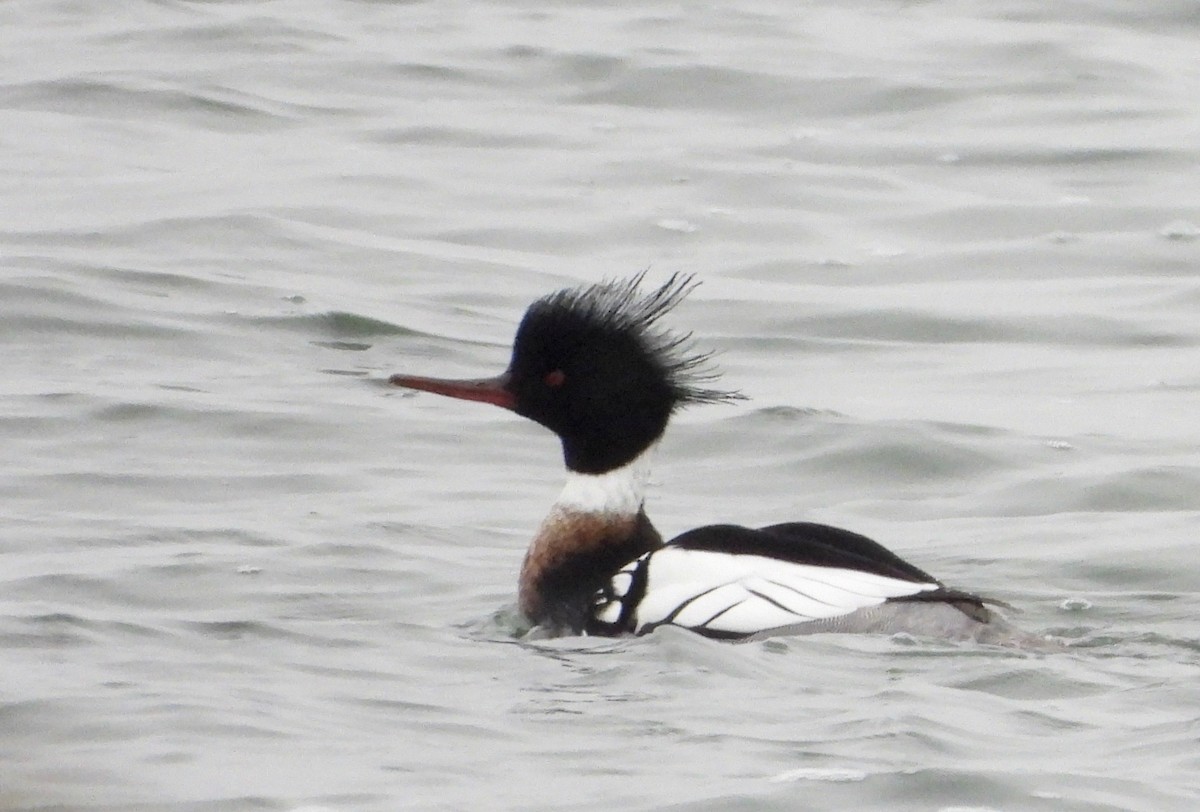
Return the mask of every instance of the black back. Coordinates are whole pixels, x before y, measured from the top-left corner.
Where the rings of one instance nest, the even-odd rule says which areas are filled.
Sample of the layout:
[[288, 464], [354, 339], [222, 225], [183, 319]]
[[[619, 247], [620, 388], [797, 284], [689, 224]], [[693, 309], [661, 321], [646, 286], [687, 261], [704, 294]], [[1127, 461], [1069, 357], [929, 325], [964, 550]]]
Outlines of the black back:
[[858, 570], [911, 582], [939, 584], [937, 579], [909, 563], [868, 537], [844, 529], [816, 523], [792, 522], [754, 529], [733, 525], [710, 525], [690, 530], [671, 540], [669, 546], [686, 549], [761, 556], [799, 564]]

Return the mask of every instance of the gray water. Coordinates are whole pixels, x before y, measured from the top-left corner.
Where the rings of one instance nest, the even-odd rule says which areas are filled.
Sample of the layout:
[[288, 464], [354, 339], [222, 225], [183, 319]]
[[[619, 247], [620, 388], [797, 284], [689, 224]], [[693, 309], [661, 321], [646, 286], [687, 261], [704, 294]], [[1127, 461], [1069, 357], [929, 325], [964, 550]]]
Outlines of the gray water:
[[[1195, 2], [649, 2], [14, 2], [0, 4], [0, 447], [0, 809], [15, 810], [974, 810], [1189, 810], [1200, 808], [1200, 568], [1195, 551], [1200, 514], [1200, 12]], [[523, 642], [512, 638], [515, 576], [525, 544], [561, 484], [560, 453], [552, 436], [504, 411], [388, 389], [388, 373], [482, 376], [500, 371], [523, 306], [552, 289], [647, 269], [653, 282], [687, 270], [704, 284], [669, 320], [718, 352], [726, 382], [751, 400], [681, 414], [663, 444], [647, 510], [667, 535], [707, 522], [826, 521], [869, 534], [947, 582], [1010, 602], [1023, 629], [1068, 640], [1065, 652], [1036, 653], [908, 638], [830, 635], [729, 646], [669, 629], [639, 640]]]

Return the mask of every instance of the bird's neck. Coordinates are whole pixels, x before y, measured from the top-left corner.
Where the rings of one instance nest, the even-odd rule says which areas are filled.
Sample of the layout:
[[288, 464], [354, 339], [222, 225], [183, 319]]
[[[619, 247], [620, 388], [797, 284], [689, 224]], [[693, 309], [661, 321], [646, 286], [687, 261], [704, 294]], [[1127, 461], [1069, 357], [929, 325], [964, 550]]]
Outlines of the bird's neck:
[[605, 579], [627, 562], [662, 545], [662, 540], [643, 510], [645, 492], [648, 481], [653, 446], [625, 466], [600, 474], [586, 474], [569, 471], [565, 486], [541, 526], [526, 554], [520, 577], [519, 602], [522, 613], [534, 623], [567, 627], [576, 632], [580, 631], [592, 596]]
[[568, 470], [566, 482], [552, 510], [608, 516], [635, 516], [642, 508], [649, 479], [651, 463], [655, 448], [651, 446], [625, 465], [604, 473], [590, 474]]

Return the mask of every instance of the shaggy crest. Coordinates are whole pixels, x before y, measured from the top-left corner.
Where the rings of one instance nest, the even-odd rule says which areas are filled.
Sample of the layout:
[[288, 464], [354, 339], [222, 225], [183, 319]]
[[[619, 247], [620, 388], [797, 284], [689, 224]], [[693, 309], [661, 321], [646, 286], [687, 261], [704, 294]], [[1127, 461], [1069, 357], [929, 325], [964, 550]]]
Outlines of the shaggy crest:
[[572, 326], [587, 336], [609, 336], [631, 342], [660, 370], [674, 397], [673, 408], [681, 405], [726, 403], [746, 399], [740, 392], [707, 386], [719, 378], [719, 373], [711, 363], [713, 352], [696, 352], [690, 332], [681, 334], [658, 326], [657, 322], [700, 284], [693, 275], [675, 273], [661, 286], [643, 295], [639, 288], [645, 277], [644, 270], [627, 280], [609, 280], [588, 286], [561, 290], [539, 300], [530, 306], [522, 323], [521, 332], [540, 322], [551, 321]]

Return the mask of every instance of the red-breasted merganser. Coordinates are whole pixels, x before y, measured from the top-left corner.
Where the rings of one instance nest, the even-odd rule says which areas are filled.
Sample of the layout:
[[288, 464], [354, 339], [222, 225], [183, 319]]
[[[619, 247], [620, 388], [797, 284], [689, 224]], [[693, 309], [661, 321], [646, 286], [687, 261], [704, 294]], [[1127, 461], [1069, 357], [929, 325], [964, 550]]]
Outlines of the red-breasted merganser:
[[532, 624], [549, 634], [640, 635], [664, 625], [679, 626], [712, 638], [737, 639], [828, 631], [898, 633], [1001, 642], [1018, 633], [973, 594], [950, 588], [867, 537], [823, 524], [792, 522], [755, 529], [731, 525], [704, 525], [664, 543], [643, 509], [649, 457], [676, 409], [691, 404], [724, 403], [742, 399], [740, 393], [710, 387], [715, 378], [708, 355], [694, 352], [690, 338], [661, 329], [657, 322], [696, 286], [691, 276], [674, 275], [658, 289], [641, 293], [642, 276], [556, 292], [531, 304], [518, 327], [508, 370], [493, 379], [451, 380], [396, 374], [389, 379], [394, 385], [505, 407], [550, 429], [561, 438], [568, 481], [527, 551], [519, 577], [519, 609]]

